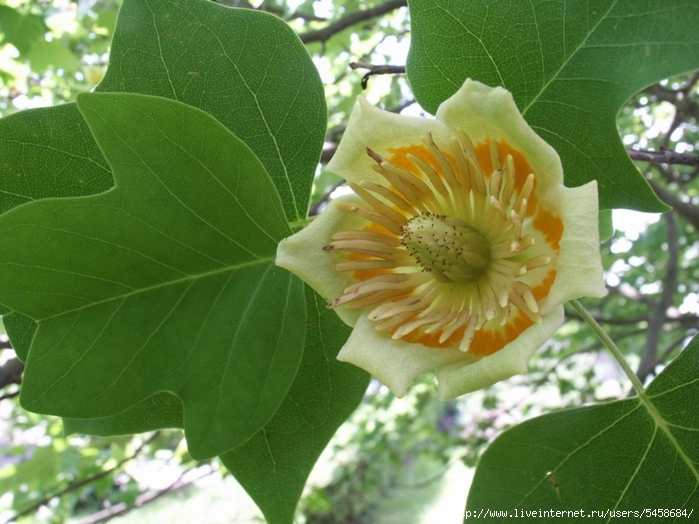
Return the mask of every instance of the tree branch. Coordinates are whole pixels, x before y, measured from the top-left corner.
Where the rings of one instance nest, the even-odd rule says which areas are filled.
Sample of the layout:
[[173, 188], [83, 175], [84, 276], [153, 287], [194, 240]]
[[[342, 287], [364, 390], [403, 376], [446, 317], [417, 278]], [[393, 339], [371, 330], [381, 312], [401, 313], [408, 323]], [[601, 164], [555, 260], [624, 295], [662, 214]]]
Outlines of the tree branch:
[[675, 194], [663, 188], [655, 182], [651, 180], [647, 180], [656, 194], [663, 202], [672, 207], [677, 213], [681, 217], [691, 224], [694, 229], [699, 232], [699, 208], [682, 200]]
[[679, 255], [678, 232], [673, 213], [666, 213], [663, 217], [666, 224], [666, 234], [668, 249], [668, 261], [660, 298], [653, 314], [649, 320], [645, 348], [636, 374], [642, 383], [647, 376], [653, 372], [658, 362], [658, 345], [661, 332], [664, 325], [668, 308], [674, 303], [674, 297], [677, 287], [677, 281], [679, 269]]
[[634, 160], [655, 163], [659, 163], [694, 166], [699, 166], [699, 155], [692, 155], [679, 153], [667, 150], [656, 151], [642, 150], [638, 150], [627, 148], [627, 151], [630, 157]]
[[139, 508], [166, 495], [187, 487], [204, 478], [212, 474], [216, 471], [212, 468], [205, 474], [191, 480], [184, 481], [184, 476], [195, 468], [191, 467], [181, 473], [175, 481], [165, 488], [160, 490], [144, 493], [138, 496], [134, 504], [128, 505], [122, 502], [95, 513], [80, 521], [79, 524], [96, 524], [110, 520], [117, 516], [123, 515], [134, 509]]
[[361, 81], [362, 89], [366, 89], [369, 79], [372, 75], [389, 74], [404, 74], [407, 68], [403, 65], [377, 65], [360, 62], [353, 62], [348, 65], [352, 70], [361, 69], [366, 69], [370, 71], [364, 75]]
[[159, 436], [160, 432], [156, 431], [149, 439], [144, 442], [136, 449], [132, 455], [121, 460], [113, 467], [85, 478], [41, 499], [27, 508], [17, 513], [4, 522], [4, 524], [9, 524], [16, 521], [23, 516], [28, 515], [36, 511], [42, 506], [47, 504], [53, 499], [62, 496], [67, 493], [77, 490], [89, 484], [97, 481], [111, 474], [122, 466], [127, 462], [137, 457], [147, 445]]
[[378, 17], [390, 12], [401, 7], [407, 6], [407, 0], [389, 0], [389, 1], [371, 8], [349, 14], [330, 24], [324, 28], [319, 30], [311, 31], [299, 35], [301, 41], [305, 44], [313, 42], [325, 42], [337, 33], [358, 23]]
[[6, 362], [3, 366], [0, 366], [0, 389], [1, 389], [11, 384], [21, 384], [22, 376], [24, 369], [24, 365], [18, 358], [12, 358]]

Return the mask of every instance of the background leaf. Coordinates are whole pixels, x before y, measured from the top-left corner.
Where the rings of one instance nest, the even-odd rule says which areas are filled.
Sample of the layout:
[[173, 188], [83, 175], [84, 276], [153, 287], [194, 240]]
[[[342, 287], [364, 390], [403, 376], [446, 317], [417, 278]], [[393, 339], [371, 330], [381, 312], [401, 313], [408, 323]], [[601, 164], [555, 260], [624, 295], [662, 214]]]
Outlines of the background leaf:
[[[643, 397], [564, 411], [535, 418], [507, 431], [494, 441], [480, 459], [468, 499], [467, 510], [479, 513], [481, 509], [518, 511], [539, 509], [568, 510], [585, 509], [589, 516], [590, 510], [642, 510], [646, 508], [697, 509], [699, 502], [699, 450], [696, 445], [699, 420], [695, 407], [699, 402], [699, 337], [695, 337], [682, 354], [657, 376]], [[609, 522], [609, 514], [595, 518], [585, 518], [586, 522]], [[555, 522], [561, 519], [554, 517], [536, 520]]]
[[125, 0], [120, 12], [111, 50], [109, 70], [97, 90], [135, 92], [172, 98], [204, 110], [214, 116], [252, 149], [265, 167], [280, 194], [287, 217], [290, 221], [305, 219], [312, 180], [322, 147], [327, 117], [322, 85], [317, 71], [303, 45], [288, 25], [272, 15], [248, 9], [231, 9], [212, 2], [197, 0]]
[[60, 106], [23, 111], [0, 120], [0, 202], [0, 212], [4, 212], [16, 206], [43, 198], [81, 196], [101, 193], [114, 186], [111, 170], [94, 140], [86, 123], [74, 103]]
[[352, 330], [340, 320], [335, 313], [326, 308], [325, 300], [306, 286], [308, 317], [307, 337], [303, 361], [297, 377], [280, 409], [263, 429], [243, 446], [221, 456], [223, 462], [262, 510], [269, 524], [282, 524], [291, 522], [305, 483], [317, 459], [336, 431], [355, 409], [361, 400], [371, 377], [362, 370], [352, 365], [340, 362], [335, 358]]
[[[204, 110], [216, 118], [249, 146], [262, 162], [280, 193], [288, 220], [305, 219], [313, 176], [320, 155], [326, 127], [326, 109], [322, 85], [316, 69], [296, 34], [283, 21], [263, 12], [225, 7], [206, 0], [124, 0], [115, 30], [107, 73], [97, 91], [143, 93], [175, 99]], [[25, 111], [0, 121], [0, 212], [37, 198], [96, 194], [111, 187], [113, 180], [74, 104]]]
[[161, 392], [145, 399], [124, 411], [110, 416], [93, 419], [85, 418], [79, 419], [64, 417], [63, 422], [64, 430], [66, 435], [79, 434], [85, 434], [97, 436], [108, 436], [136, 434], [166, 428], [184, 428], [184, 416], [182, 402], [177, 396], [167, 392]]
[[[244, 445], [221, 456], [222, 461], [260, 507], [270, 524], [291, 522], [308, 476], [319, 456], [339, 427], [355, 409], [362, 399], [370, 379], [369, 375], [355, 366], [339, 362], [335, 357], [351, 330], [334, 313], [326, 308], [323, 299], [305, 285], [308, 310], [308, 323], [303, 359], [297, 375], [283, 403], [270, 421]], [[63, 419], [66, 433], [84, 433], [106, 436], [141, 432], [161, 428], [182, 426], [182, 405], [178, 398], [168, 393], [159, 393], [124, 412], [109, 417], [97, 419]]]
[[281, 205], [262, 165], [247, 147], [211, 117], [201, 111], [168, 99], [128, 94], [84, 94], [79, 99], [80, 107], [115, 174], [117, 187], [104, 194], [83, 198], [41, 200], [15, 209], [0, 218], [0, 238], [3, 254], [0, 263], [0, 294], [3, 304], [38, 321], [39, 327], [29, 352], [20, 400], [27, 409], [64, 416], [94, 418], [121, 412], [159, 391], [173, 391], [185, 405], [185, 428], [191, 454], [197, 458], [210, 457], [241, 444], [260, 429], [277, 410], [296, 374], [304, 345], [303, 300], [300, 282], [273, 265], [277, 242], [289, 233]]
[[424, 108], [432, 113], [470, 77], [490, 85], [500, 85], [510, 90], [525, 119], [537, 133], [557, 150], [562, 159], [567, 186], [575, 187], [594, 179], [598, 180], [602, 208], [626, 208], [656, 212], [666, 210], [629, 159], [617, 131], [615, 120], [620, 107], [634, 93], [647, 85], [677, 73], [699, 68], [699, 4], [691, 0], [680, 0], [664, 7], [654, 0], [594, 0], [590, 2], [551, 2], [544, 0], [525, 2], [514, 0], [445, 1], [411, 0], [412, 38], [407, 70], [416, 99]]

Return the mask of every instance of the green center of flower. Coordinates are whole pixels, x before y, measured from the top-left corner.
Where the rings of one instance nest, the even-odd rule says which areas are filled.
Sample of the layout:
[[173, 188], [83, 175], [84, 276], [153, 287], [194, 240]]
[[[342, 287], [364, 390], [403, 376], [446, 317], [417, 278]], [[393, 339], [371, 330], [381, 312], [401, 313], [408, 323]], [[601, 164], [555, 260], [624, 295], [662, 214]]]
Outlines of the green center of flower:
[[459, 219], [427, 212], [411, 218], [401, 227], [402, 243], [418, 263], [438, 281], [444, 283], [467, 283], [478, 279], [487, 269], [491, 255], [489, 242], [475, 229]]

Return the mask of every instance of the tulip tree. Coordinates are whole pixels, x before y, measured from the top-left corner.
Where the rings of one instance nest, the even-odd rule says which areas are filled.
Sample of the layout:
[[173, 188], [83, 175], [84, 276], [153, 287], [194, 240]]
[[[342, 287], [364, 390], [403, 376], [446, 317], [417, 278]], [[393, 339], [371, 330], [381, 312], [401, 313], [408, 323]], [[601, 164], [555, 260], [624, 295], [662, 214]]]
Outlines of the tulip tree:
[[[92, 92], [80, 94], [75, 102], [19, 112], [0, 121], [0, 305], [11, 344], [24, 365], [20, 401], [25, 410], [61, 417], [66, 433], [111, 436], [182, 427], [194, 460], [219, 459], [254, 500], [270, 524], [292, 523], [308, 475], [328, 442], [363, 399], [371, 375], [336, 358], [353, 331], [316, 290], [275, 263], [278, 244], [296, 232], [313, 235], [320, 183], [340, 160], [316, 176], [329, 122], [349, 113], [355, 95], [340, 103], [333, 93], [333, 114], [328, 115], [323, 82], [305, 44], [315, 45], [275, 15], [259, 10], [233, 8], [205, 0], [123, 0], [115, 25], [106, 75]], [[666, 212], [674, 205], [692, 219], [686, 202], [674, 202], [653, 179], [650, 184], [631, 161], [615, 125], [621, 106], [638, 91], [663, 79], [699, 68], [699, 7], [692, 0], [594, 1], [590, 2], [412, 0], [408, 3], [411, 39], [405, 72], [414, 98], [425, 113], [434, 114], [468, 79], [510, 91], [513, 110], [559, 155], [563, 181], [572, 195], [587, 195], [596, 186], [589, 226], [607, 236], [611, 209]], [[553, 520], [582, 510], [591, 522], [605, 522], [629, 510], [634, 517], [685, 517], [699, 507], [699, 457], [696, 450], [699, 342], [692, 342], [646, 386], [640, 381], [614, 340], [580, 302], [573, 300], [566, 311], [587, 324], [629, 377], [631, 398], [554, 412], [522, 423], [499, 436], [481, 456], [463, 515], [499, 521], [514, 513]], [[18, 20], [0, 10], [0, 25], [6, 39], [17, 38]], [[597, 256], [597, 244], [579, 251], [587, 259]], [[643, 379], [655, 370], [653, 362], [643, 361]], [[391, 124], [373, 131], [391, 137]], [[585, 279], [583, 270], [569, 277]]]

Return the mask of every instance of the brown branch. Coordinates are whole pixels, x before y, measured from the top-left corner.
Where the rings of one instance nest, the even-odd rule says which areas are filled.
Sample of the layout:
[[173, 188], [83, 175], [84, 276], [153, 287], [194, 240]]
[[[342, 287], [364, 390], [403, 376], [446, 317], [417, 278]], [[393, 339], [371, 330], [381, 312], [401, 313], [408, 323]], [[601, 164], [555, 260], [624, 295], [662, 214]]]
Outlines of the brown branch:
[[699, 155], [694, 155], [679, 153], [667, 150], [656, 151], [642, 150], [638, 150], [627, 148], [627, 151], [630, 157], [634, 160], [655, 163], [660, 163], [680, 165], [699, 166]]
[[658, 344], [667, 313], [668, 308], [674, 304], [674, 297], [677, 287], [677, 281], [679, 270], [679, 246], [677, 225], [672, 213], [666, 213], [663, 217], [666, 224], [666, 235], [668, 250], [668, 258], [666, 272], [663, 281], [661, 295], [654, 312], [649, 321], [647, 330], [646, 343], [637, 374], [642, 383], [647, 376], [653, 372], [658, 362]]
[[352, 70], [361, 69], [366, 69], [370, 71], [364, 75], [361, 81], [362, 90], [367, 88], [369, 78], [373, 75], [388, 74], [403, 74], [407, 71], [404, 65], [377, 65], [360, 62], [353, 62], [348, 65]]
[[390, 0], [387, 2], [365, 10], [355, 12], [345, 16], [334, 22], [322, 29], [308, 32], [299, 35], [301, 41], [305, 44], [313, 42], [325, 42], [338, 33], [354, 25], [383, 15], [401, 7], [407, 6], [407, 0]]
[[662, 201], [673, 208], [677, 214], [690, 223], [695, 230], [699, 232], [699, 208], [691, 203], [685, 202], [675, 194], [663, 188], [659, 184], [649, 179], [649, 183], [656, 194]]
[[95, 513], [86, 518], [79, 521], [79, 524], [97, 524], [125, 514], [134, 509], [139, 508], [164, 496], [185, 488], [206, 477], [214, 473], [216, 470], [212, 468], [205, 474], [191, 480], [183, 481], [185, 474], [193, 470], [197, 466], [193, 466], [180, 474], [177, 479], [168, 486], [160, 490], [144, 493], [138, 496], [134, 504], [128, 505], [122, 502]]
[[[623, 326], [624, 325], [634, 325], [648, 321], [648, 316], [641, 316], [630, 318], [618, 318], [597, 316], [593, 315], [593, 317], [598, 323], [603, 324]], [[663, 322], [668, 323], [673, 322], [682, 325], [696, 325], [699, 320], [697, 316], [690, 314], [674, 316], [666, 316]], [[576, 312], [566, 310], [566, 317], [580, 321], [583, 321], [582, 317]]]
[[52, 499], [63, 496], [67, 493], [77, 490], [87, 485], [97, 481], [111, 474], [127, 462], [137, 457], [147, 445], [151, 443], [154, 439], [158, 437], [160, 432], [156, 431], [149, 439], [144, 442], [136, 449], [132, 455], [121, 460], [113, 467], [85, 478], [41, 499], [27, 508], [10, 517], [4, 524], [8, 524], [16, 521], [23, 516], [28, 515], [36, 511], [42, 506], [48, 504]]
[[1, 397], [0, 395], [0, 401], [17, 397], [20, 393], [20, 390], [5, 394], [4, 393]]
[[6, 362], [3, 366], [0, 366], [0, 389], [1, 389], [11, 384], [21, 384], [23, 371], [25, 366], [18, 358], [12, 358]]

